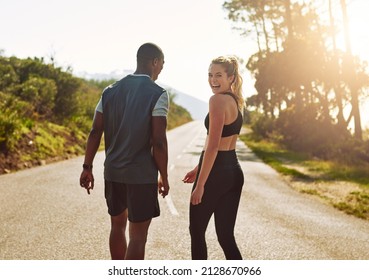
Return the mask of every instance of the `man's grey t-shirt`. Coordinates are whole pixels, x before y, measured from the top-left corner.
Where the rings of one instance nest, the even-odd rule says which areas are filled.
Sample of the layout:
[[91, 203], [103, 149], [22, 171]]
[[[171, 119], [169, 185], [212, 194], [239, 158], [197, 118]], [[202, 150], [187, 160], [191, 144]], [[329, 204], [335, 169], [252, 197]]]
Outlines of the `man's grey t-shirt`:
[[140, 184], [157, 183], [158, 175], [158, 171], [153, 158], [151, 150], [151, 118], [157, 116], [166, 117], [168, 112], [168, 95], [166, 91], [151, 80], [149, 76], [145, 75], [129, 75], [105, 89], [95, 111], [103, 113], [105, 148], [106, 155], [104, 173], [105, 180], [116, 182], [132, 184]]

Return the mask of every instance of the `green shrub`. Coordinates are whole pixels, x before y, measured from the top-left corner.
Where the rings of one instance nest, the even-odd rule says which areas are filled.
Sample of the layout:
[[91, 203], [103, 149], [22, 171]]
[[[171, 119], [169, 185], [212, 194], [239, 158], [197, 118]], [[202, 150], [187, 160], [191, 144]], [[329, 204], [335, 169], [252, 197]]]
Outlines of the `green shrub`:
[[271, 118], [270, 117], [263, 114], [256, 117], [255, 116], [255, 120], [252, 121], [251, 128], [255, 134], [264, 138], [268, 138], [272, 135], [275, 130], [274, 128], [275, 126], [275, 121]]
[[3, 114], [0, 114], [0, 150], [5, 151], [13, 150], [12, 149], [16, 143], [19, 138], [19, 132], [18, 134], [20, 122], [16, 111], [10, 112], [11, 111], [9, 109], [1, 110]]
[[322, 117], [314, 106], [307, 106], [297, 111], [295, 106], [281, 112], [279, 117], [275, 123], [275, 128], [283, 137], [283, 144], [293, 150], [300, 152], [308, 153], [314, 156], [325, 159], [330, 158], [335, 151], [335, 147], [350, 138], [349, 137], [348, 133], [335, 124], [332, 123], [330, 119], [326, 119]]
[[47, 117], [51, 117], [54, 106], [56, 94], [57, 94], [57, 90], [56, 85], [54, 80], [37, 77], [31, 77], [25, 82], [20, 86], [20, 92], [19, 94], [22, 99], [28, 101], [33, 105], [34, 111], [39, 115]]

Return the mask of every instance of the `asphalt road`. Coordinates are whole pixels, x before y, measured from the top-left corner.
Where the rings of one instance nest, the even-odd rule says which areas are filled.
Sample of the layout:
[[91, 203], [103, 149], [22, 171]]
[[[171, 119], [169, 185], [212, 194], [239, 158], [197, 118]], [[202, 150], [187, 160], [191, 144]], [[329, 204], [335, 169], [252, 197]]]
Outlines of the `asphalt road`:
[[[0, 176], [0, 260], [74, 260], [109, 259], [108, 238], [110, 223], [103, 194], [103, 167], [104, 153], [97, 153], [94, 164], [94, 170], [96, 185], [91, 195], [87, 195], [86, 191], [80, 188], [78, 183], [83, 157]], [[369, 222], [344, 214], [308, 195], [302, 194], [290, 188], [287, 183], [272, 169], [256, 158], [246, 146], [239, 142], [237, 148], [240, 162], [244, 172], [245, 180], [235, 231], [237, 241], [244, 259], [261, 260], [347, 260], [369, 260]], [[148, 239], [146, 256], [147, 260], [190, 260], [190, 241], [188, 231], [188, 210], [191, 185], [182, 183], [183, 175], [196, 165], [205, 140], [205, 131], [201, 122], [192, 122], [168, 132], [169, 151], [170, 195], [163, 200], [160, 196], [161, 216], [153, 220]], [[210, 222], [207, 233], [209, 259], [218, 260], [225, 259], [216, 240], [213, 222]]]

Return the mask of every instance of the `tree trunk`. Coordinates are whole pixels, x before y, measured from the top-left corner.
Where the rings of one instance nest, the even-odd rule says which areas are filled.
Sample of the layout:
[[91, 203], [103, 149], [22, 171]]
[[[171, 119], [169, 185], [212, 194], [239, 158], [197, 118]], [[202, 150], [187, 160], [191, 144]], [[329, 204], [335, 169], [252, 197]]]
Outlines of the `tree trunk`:
[[274, 22], [272, 22], [273, 26], [274, 36], [275, 38], [276, 52], [280, 53], [279, 52], [279, 50], [278, 37], [276, 23]]
[[338, 59], [336, 42], [335, 35], [335, 30], [333, 13], [332, 6], [332, 0], [329, 0], [329, 6], [330, 24], [330, 28], [333, 47], [333, 60], [334, 64], [333, 68], [334, 74], [333, 87], [336, 98], [336, 104], [338, 109], [337, 118], [337, 122], [340, 127], [344, 127], [346, 130], [347, 126], [344, 117], [343, 113], [342, 96], [342, 90], [339, 84], [339, 66]]
[[262, 18], [262, 22], [263, 30], [265, 39], [266, 49], [268, 54], [270, 52], [269, 43], [269, 38], [268, 33], [266, 29], [265, 19], [263, 15]]
[[260, 42], [260, 33], [257, 27], [256, 21], [255, 23], [254, 21], [254, 25], [257, 35], [257, 42], [259, 53], [262, 53], [262, 50]]
[[286, 22], [288, 33], [288, 40], [291, 40], [293, 37], [293, 28], [291, 12], [291, 5], [290, 0], [285, 0], [284, 5], [285, 3], [286, 15]]
[[352, 113], [354, 117], [354, 124], [355, 130], [354, 134], [356, 138], [362, 140], [362, 133], [360, 113], [359, 103], [358, 96], [359, 94], [357, 86], [355, 84], [355, 77], [353, 61], [352, 56], [351, 45], [349, 33], [349, 26], [347, 13], [346, 0], [340, 0], [343, 17], [344, 30], [346, 51], [348, 55], [349, 63], [348, 61], [349, 67], [349, 71], [353, 71], [352, 75], [353, 79], [351, 80], [349, 85], [351, 92], [351, 97]]

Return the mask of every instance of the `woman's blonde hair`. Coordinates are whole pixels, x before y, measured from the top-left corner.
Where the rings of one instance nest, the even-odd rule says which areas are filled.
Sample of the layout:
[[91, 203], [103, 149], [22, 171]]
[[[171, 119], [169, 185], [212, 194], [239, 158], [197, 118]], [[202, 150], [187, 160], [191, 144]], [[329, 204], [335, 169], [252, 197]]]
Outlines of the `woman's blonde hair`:
[[228, 77], [234, 75], [234, 80], [231, 86], [232, 91], [235, 96], [237, 100], [239, 109], [242, 111], [245, 101], [242, 94], [242, 85], [243, 81], [242, 77], [239, 72], [239, 67], [237, 58], [233, 56], [221, 56], [212, 60], [211, 64], [219, 64], [223, 66], [228, 76]]

